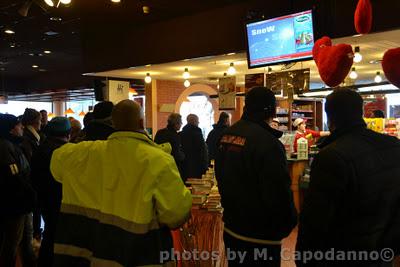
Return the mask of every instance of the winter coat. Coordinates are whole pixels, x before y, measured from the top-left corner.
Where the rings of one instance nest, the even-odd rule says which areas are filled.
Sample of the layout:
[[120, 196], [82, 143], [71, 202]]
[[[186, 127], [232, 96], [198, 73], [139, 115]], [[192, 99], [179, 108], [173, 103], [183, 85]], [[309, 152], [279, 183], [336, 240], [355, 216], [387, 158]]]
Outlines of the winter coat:
[[[327, 137], [322, 145], [322, 149], [313, 162], [311, 169], [310, 185], [300, 217], [299, 232], [297, 246], [298, 251], [312, 251], [316, 250], [325, 251], [331, 249], [349, 251], [370, 251], [391, 248], [400, 253], [400, 141], [396, 138], [383, 135], [367, 129], [361, 121], [360, 124], [334, 131], [331, 136]], [[366, 263], [340, 261], [337, 266], [370, 266]], [[315, 265], [311, 264], [305, 266], [334, 266], [332, 265]]]
[[218, 146], [218, 143], [224, 131], [225, 130], [229, 127], [224, 124], [214, 124], [213, 127], [213, 129], [209, 134], [206, 140], [206, 142], [208, 150], [208, 154], [209, 160], [215, 160], [217, 150]]
[[6, 136], [0, 137], [0, 212], [0, 218], [3, 216], [16, 216], [26, 214], [32, 211], [36, 201], [36, 194], [32, 187], [29, 178], [30, 167], [26, 158], [19, 146], [23, 139], [12, 135], [8, 135]]
[[169, 126], [165, 128], [158, 131], [157, 132], [154, 139], [155, 143], [160, 144], [166, 143], [169, 142], [172, 148], [172, 152], [171, 154], [174, 158], [175, 162], [182, 177], [183, 177], [183, 164], [185, 157], [185, 155], [182, 149], [181, 139], [180, 138], [179, 134], [173, 128]]
[[160, 266], [161, 251], [171, 251], [173, 245], [169, 228], [179, 227], [188, 218], [191, 208], [191, 195], [189, 190], [184, 186], [172, 156], [164, 151], [147, 136], [143, 133], [119, 131], [112, 134], [107, 141], [91, 141], [74, 144], [69, 143], [54, 151], [50, 165], [50, 169], [55, 179], [62, 184], [63, 194], [61, 210], [58, 222], [54, 248], [55, 254], [54, 266]]
[[254, 121], [243, 116], [242, 119], [224, 131], [217, 153], [215, 170], [224, 211], [224, 223], [229, 232], [243, 237], [261, 240], [278, 241], [288, 236], [297, 223], [297, 213], [294, 205], [290, 179], [284, 147], [278, 139], [283, 133], [273, 129], [266, 123]]
[[38, 148], [33, 155], [32, 159], [31, 168], [31, 177], [33, 185], [38, 195], [38, 200], [39, 206], [41, 210], [54, 211], [59, 211], [61, 203], [62, 195], [62, 185], [54, 179], [50, 171], [50, 161], [54, 150], [60, 147], [66, 143], [65, 141], [52, 137], [48, 137]]
[[33, 154], [37, 149], [39, 147], [40, 141], [40, 137], [39, 139], [34, 135], [30, 129], [27, 128], [30, 126], [28, 126], [24, 128], [23, 139], [24, 139], [21, 145], [22, 150], [29, 163], [31, 162], [31, 159]]
[[193, 125], [187, 124], [186, 127], [185, 125], [180, 133], [184, 155], [185, 153], [185, 158], [183, 166], [184, 179], [191, 178], [201, 178], [208, 168], [208, 154], [206, 144], [205, 144], [201, 129], [198, 127]]

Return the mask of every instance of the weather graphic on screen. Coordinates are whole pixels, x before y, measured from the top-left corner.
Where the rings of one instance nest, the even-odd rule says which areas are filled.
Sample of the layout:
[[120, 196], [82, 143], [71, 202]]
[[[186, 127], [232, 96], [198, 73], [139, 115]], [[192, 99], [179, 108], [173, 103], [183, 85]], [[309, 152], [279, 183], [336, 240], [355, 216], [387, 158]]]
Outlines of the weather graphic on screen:
[[248, 48], [250, 67], [253, 67], [277, 63], [299, 59], [303, 59], [311, 57], [314, 43], [312, 13], [311, 10], [303, 12], [268, 20], [247, 24]]

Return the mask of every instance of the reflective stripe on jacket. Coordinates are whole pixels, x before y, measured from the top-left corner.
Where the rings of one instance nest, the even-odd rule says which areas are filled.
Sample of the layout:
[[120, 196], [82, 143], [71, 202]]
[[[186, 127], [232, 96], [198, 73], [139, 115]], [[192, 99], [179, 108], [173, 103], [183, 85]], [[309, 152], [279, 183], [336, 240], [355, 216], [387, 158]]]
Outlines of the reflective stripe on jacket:
[[96, 262], [108, 261], [117, 266], [143, 266], [160, 264], [160, 251], [171, 251], [172, 244], [169, 229], [177, 227], [183, 223], [189, 214], [191, 206], [191, 195], [182, 182], [173, 157], [164, 151], [144, 134], [135, 132], [115, 132], [105, 141], [90, 141], [77, 144], [67, 144], [54, 151], [51, 163], [51, 171], [56, 180], [63, 184], [63, 196], [61, 213], [57, 230], [55, 247], [56, 259], [55, 266], [67, 266], [68, 259], [70, 264], [80, 264], [96, 266]]

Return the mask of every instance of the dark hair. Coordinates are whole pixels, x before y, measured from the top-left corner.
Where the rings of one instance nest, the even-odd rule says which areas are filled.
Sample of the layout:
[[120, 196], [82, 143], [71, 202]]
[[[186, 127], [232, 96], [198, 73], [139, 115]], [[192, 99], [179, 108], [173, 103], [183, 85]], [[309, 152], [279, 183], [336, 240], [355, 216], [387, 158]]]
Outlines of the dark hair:
[[216, 124], [221, 124], [221, 125], [226, 123], [227, 119], [228, 120], [230, 115], [228, 114], [230, 113], [225, 112], [221, 112], [219, 118], [218, 123]]
[[265, 87], [254, 87], [246, 94], [245, 101], [244, 113], [245, 117], [250, 118], [253, 120], [260, 121], [275, 117], [276, 113], [276, 99], [274, 93], [269, 89]]
[[334, 92], [327, 96], [326, 100], [325, 109], [329, 120], [334, 123], [336, 127], [342, 127], [349, 126], [363, 122], [363, 100], [361, 96], [356, 92], [352, 90], [348, 89], [336, 89]]
[[383, 111], [381, 110], [374, 110], [373, 113], [373, 117], [376, 118], [385, 118], [385, 115]]
[[31, 125], [35, 123], [39, 120], [40, 120], [41, 116], [40, 112], [37, 111], [37, 110], [29, 108], [26, 108], [23, 115], [22, 116], [22, 123], [24, 126]]
[[93, 110], [94, 118], [95, 119], [104, 119], [111, 116], [111, 115], [114, 105], [112, 102], [108, 101], [103, 101], [105, 102], [101, 102], [95, 105]]
[[43, 109], [38, 112], [42, 113], [47, 113], [47, 111]]
[[167, 120], [168, 126], [174, 126], [178, 124], [178, 123], [182, 124], [182, 118], [180, 114], [176, 113], [171, 113], [168, 117], [168, 122]]

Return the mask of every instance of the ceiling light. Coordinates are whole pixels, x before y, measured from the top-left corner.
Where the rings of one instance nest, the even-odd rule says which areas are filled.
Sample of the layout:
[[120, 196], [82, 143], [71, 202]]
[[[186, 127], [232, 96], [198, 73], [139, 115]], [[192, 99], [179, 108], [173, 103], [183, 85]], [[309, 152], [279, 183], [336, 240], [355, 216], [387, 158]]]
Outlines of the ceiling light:
[[350, 74], [350, 78], [354, 80], [358, 78], [358, 75], [356, 71], [355, 67], [353, 67], [351, 73]]
[[13, 48], [15, 47], [15, 44], [10, 44], [10, 47]]
[[32, 65], [32, 68], [38, 68], [38, 65]]
[[65, 111], [65, 115], [71, 115], [76, 113], [70, 108], [69, 108]]
[[60, 17], [51, 17], [50, 20], [53, 21], [62, 21], [62, 18]]
[[49, 50], [44, 50], [45, 55], [46, 54], [50, 54], [52, 52]]
[[6, 29], [4, 32], [8, 34], [15, 34], [15, 32], [14, 31], [10, 29]]
[[148, 6], [143, 6], [143, 13], [145, 14], [149, 14], [150, 12], [150, 7]]
[[363, 58], [361, 53], [360, 52], [360, 47], [356, 46], [358, 47], [355, 47], [355, 52], [353, 61], [356, 63], [358, 63], [362, 61], [362, 57]]
[[186, 68], [184, 69], [183, 78], [186, 80], [190, 78], [190, 74], [188, 70], [188, 68]]
[[51, 112], [48, 113], [48, 118], [52, 118], [55, 117], [55, 114]]
[[136, 96], [137, 94], [138, 96], [138, 92], [133, 88], [130, 88], [129, 91], [129, 93]]
[[60, 1], [62, 4], [67, 5], [71, 3], [71, 0], [60, 0]]
[[234, 53], [228, 53], [227, 56], [235, 55], [237, 53], [232, 52]]
[[111, 0], [111, 2], [116, 3], [120, 3], [120, 0]]
[[79, 113], [79, 117], [83, 117], [87, 114], [83, 111], [82, 111]]
[[236, 70], [234, 66], [234, 63], [230, 63], [230, 67], [228, 69], [227, 74], [230, 75], [234, 75], [236, 74]]
[[144, 79], [146, 83], [149, 83], [147, 84], [151, 83], [152, 79], [149, 72], [148, 74], [147, 72], [145, 79]]
[[383, 82], [382, 81], [382, 77], [379, 71], [377, 71], [376, 74], [374, 81], [377, 83]]
[[54, 2], [51, 0], [44, 0], [44, 1], [48, 6], [53, 7], [54, 7]]
[[185, 80], [184, 83], [184, 85], [186, 88], [190, 86], [191, 84], [189, 80]]

